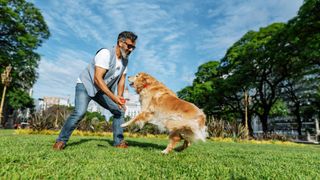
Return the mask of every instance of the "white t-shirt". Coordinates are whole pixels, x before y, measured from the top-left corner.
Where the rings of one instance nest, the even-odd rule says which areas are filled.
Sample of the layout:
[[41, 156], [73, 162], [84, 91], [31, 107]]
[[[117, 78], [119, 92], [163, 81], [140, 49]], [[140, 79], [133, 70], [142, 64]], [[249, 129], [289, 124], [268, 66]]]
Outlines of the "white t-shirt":
[[[94, 58], [95, 64], [95, 66], [97, 66], [107, 70], [109, 69], [110, 55], [110, 51], [107, 49], [103, 49], [99, 51]], [[121, 70], [123, 66], [121, 59], [116, 58], [116, 70], [114, 76], [115, 77], [116, 77], [121, 74]], [[81, 79], [79, 77], [77, 80], [77, 83], [82, 83]], [[127, 67], [126, 67], [123, 73], [124, 74], [128, 73], [127, 72]]]

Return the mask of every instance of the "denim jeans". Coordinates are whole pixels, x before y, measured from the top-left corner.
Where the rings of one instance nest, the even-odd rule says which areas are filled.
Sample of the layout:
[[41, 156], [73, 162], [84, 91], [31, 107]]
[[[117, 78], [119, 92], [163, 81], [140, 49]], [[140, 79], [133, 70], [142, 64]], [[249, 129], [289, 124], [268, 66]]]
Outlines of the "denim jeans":
[[84, 116], [87, 110], [89, 102], [92, 100], [96, 101], [97, 103], [106, 109], [107, 109], [113, 114], [114, 118], [112, 126], [113, 130], [113, 135], [114, 145], [118, 145], [123, 139], [123, 129], [120, 125], [125, 122], [124, 121], [124, 110], [119, 108], [117, 104], [111, 100], [108, 96], [103, 93], [99, 91], [94, 97], [90, 97], [87, 93], [86, 89], [82, 83], [77, 83], [76, 87], [75, 100], [75, 108], [71, 115], [68, 117], [56, 141], [62, 141], [66, 144], [70, 137], [72, 133]]

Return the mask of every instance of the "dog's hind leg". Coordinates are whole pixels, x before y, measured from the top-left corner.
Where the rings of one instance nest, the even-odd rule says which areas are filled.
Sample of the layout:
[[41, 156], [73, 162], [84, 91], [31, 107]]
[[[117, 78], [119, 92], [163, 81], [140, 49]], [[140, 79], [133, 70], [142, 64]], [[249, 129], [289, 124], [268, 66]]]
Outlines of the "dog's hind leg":
[[191, 145], [191, 142], [190, 141], [185, 139], [183, 145], [182, 145], [175, 149], [180, 152], [181, 151], [185, 150], [187, 148]]
[[166, 148], [166, 149], [162, 151], [163, 154], [167, 154], [171, 152], [175, 147], [178, 142], [180, 142], [181, 138], [180, 134], [175, 132], [171, 133], [170, 132], [169, 139], [169, 143]]

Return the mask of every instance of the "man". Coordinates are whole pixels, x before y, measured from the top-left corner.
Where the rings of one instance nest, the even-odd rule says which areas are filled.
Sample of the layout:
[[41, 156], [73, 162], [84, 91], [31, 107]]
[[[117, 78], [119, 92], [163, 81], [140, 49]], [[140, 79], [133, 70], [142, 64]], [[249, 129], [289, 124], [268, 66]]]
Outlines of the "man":
[[[103, 107], [109, 110], [113, 114], [114, 118], [112, 126], [113, 128], [113, 134], [114, 146], [118, 148], [126, 148], [128, 147], [127, 143], [123, 140], [123, 128], [120, 126], [124, 121], [125, 101], [123, 97], [125, 82], [125, 78], [127, 70], [128, 58], [131, 52], [135, 49], [135, 45], [137, 37], [134, 33], [126, 31], [119, 33], [116, 47], [110, 50], [106, 49], [100, 49], [96, 54], [91, 64], [81, 73], [76, 85], [75, 102], [75, 108], [71, 115], [67, 119], [53, 147], [56, 150], [63, 150], [73, 131], [84, 116], [87, 110], [90, 100], [94, 100]], [[115, 91], [117, 88], [117, 95], [115, 95]]]

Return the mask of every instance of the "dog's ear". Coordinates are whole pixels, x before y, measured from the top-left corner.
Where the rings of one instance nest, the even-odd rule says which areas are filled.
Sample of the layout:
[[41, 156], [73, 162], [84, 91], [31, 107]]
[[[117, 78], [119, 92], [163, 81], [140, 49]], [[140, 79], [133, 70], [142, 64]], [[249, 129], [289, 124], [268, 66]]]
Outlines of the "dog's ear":
[[138, 77], [135, 82], [136, 93], [137, 91], [138, 95], [142, 90], [144, 87], [143, 87], [145, 83], [145, 78], [141, 76], [138, 76]]
[[145, 84], [149, 84], [148, 85], [152, 83], [152, 79], [150, 77], [146, 77], [145, 82], [147, 83]]

